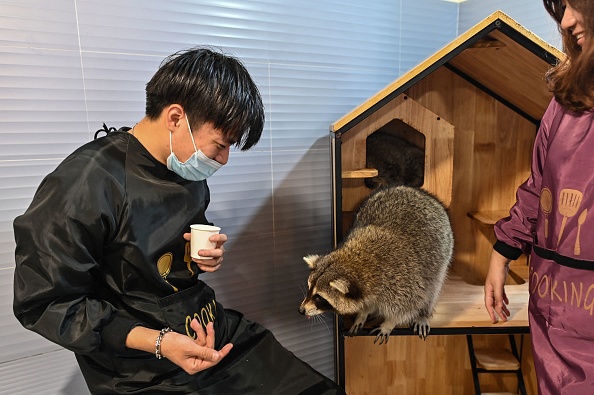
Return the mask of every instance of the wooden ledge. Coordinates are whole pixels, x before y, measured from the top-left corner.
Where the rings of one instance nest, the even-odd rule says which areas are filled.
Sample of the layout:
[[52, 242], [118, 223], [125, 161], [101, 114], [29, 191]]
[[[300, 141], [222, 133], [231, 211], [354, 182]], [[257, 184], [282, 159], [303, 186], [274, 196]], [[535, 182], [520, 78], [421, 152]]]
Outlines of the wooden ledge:
[[379, 174], [377, 169], [367, 168], [369, 169], [363, 169], [348, 171], [343, 171], [342, 174], [342, 178], [345, 179], [351, 179], [370, 178], [375, 177]]
[[511, 314], [506, 323], [501, 320], [496, 324], [492, 323], [484, 303], [484, 287], [480, 285], [473, 285], [466, 282], [458, 275], [451, 272], [443, 288], [430, 324], [431, 328], [446, 327], [480, 327], [485, 328], [512, 327], [528, 327], [528, 282], [518, 285], [506, 285], [505, 290], [509, 300], [508, 308]]
[[469, 212], [468, 215], [470, 218], [479, 222], [486, 225], [495, 225], [495, 223], [501, 219], [509, 216], [509, 210], [493, 210], [495, 211], [481, 212], [477, 211]]
[[[509, 300], [508, 308], [511, 314], [505, 322], [500, 319], [497, 324], [492, 323], [484, 303], [484, 287], [480, 285], [473, 285], [466, 282], [454, 272], [450, 272], [441, 293], [433, 315], [430, 321], [430, 334], [467, 334], [490, 333], [500, 334], [509, 333], [528, 333], [528, 282], [518, 285], [506, 285], [505, 290]], [[371, 335], [370, 330], [381, 323], [376, 320], [367, 322], [364, 328], [359, 335]], [[396, 335], [414, 335], [410, 328], [397, 328], [391, 334]], [[349, 330], [353, 321], [352, 317], [343, 317], [345, 331]]]

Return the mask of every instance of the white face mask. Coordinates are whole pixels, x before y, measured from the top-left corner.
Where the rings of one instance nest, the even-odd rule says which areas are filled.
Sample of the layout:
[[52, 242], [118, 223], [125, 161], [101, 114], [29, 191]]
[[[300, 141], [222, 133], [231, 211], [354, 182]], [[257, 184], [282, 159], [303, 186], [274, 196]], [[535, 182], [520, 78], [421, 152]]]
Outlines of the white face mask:
[[194, 181], [199, 181], [207, 179], [209, 177], [222, 167], [222, 164], [214, 160], [207, 157], [202, 151], [197, 149], [193, 137], [188, 119], [186, 114], [186, 119], [194, 147], [195, 151], [189, 159], [183, 163], [178, 160], [172, 150], [171, 138], [172, 132], [170, 132], [170, 155], [167, 159], [167, 168], [187, 180]]

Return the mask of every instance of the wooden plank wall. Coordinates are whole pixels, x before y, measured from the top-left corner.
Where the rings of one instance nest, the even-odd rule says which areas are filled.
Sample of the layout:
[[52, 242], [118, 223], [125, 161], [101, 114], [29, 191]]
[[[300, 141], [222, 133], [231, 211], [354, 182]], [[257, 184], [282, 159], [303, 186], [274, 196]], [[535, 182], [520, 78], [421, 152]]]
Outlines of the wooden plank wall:
[[[373, 344], [374, 336], [345, 338], [345, 347], [347, 354], [345, 374], [346, 380], [346, 391], [348, 395], [376, 395], [380, 394], [415, 395], [475, 395], [467, 349], [465, 335], [437, 336], [430, 335], [425, 342], [417, 337], [391, 336], [387, 345]], [[505, 373], [496, 375], [480, 375], [482, 392], [503, 392], [516, 393], [516, 374]], [[522, 366], [528, 394], [537, 395], [529, 335], [524, 335]], [[490, 347], [507, 341], [507, 336], [494, 335], [488, 338], [484, 336], [473, 336], [475, 348]], [[516, 344], [520, 347], [521, 335], [516, 335]]]
[[[479, 223], [468, 216], [469, 212], [484, 212], [508, 210], [515, 201], [515, 190], [529, 175], [531, 153], [536, 131], [536, 126], [490, 96], [447, 69], [442, 67], [405, 92], [412, 99], [454, 127], [452, 190], [450, 209], [456, 242], [453, 267], [466, 281], [475, 284], [482, 284], [487, 273], [488, 259], [494, 239], [492, 226]], [[465, 337], [461, 336], [430, 336], [425, 342], [415, 337], [391, 337], [388, 345], [373, 345], [373, 337], [346, 338], [345, 345], [346, 388], [349, 395], [384, 394], [422, 395], [427, 394], [457, 395], [474, 393]], [[369, 121], [359, 124], [366, 126], [344, 133], [342, 149], [343, 155], [342, 166], [345, 171], [361, 168], [361, 152], [365, 147], [357, 133], [366, 136], [375, 131], [373, 120], [383, 115], [374, 113]], [[350, 221], [357, 204], [368, 193], [360, 180], [343, 180], [343, 206], [345, 221]], [[481, 382], [483, 391], [515, 391], [516, 378], [512, 375], [482, 375]], [[529, 393], [536, 394], [535, 381], [528, 335], [524, 335], [524, 374]], [[507, 337], [495, 335], [474, 336], [475, 347], [507, 347]], [[515, 265], [517, 270], [526, 279], [525, 261]], [[389, 111], [391, 102], [377, 112]], [[426, 173], [426, 179], [434, 176]], [[394, 106], [401, 102], [395, 99]], [[345, 222], [343, 229], [349, 228]]]
[[[469, 218], [468, 213], [475, 212], [508, 211], [515, 201], [516, 190], [529, 176], [531, 155], [537, 128], [534, 124], [455, 74], [442, 67], [418, 83], [407, 92], [412, 98], [441, 116], [454, 125], [455, 131], [453, 194], [450, 208], [456, 241], [453, 267], [466, 281], [475, 284], [483, 284], [487, 273], [489, 257], [494, 239], [492, 227], [487, 227]], [[524, 260], [515, 265], [519, 272], [525, 264]]]

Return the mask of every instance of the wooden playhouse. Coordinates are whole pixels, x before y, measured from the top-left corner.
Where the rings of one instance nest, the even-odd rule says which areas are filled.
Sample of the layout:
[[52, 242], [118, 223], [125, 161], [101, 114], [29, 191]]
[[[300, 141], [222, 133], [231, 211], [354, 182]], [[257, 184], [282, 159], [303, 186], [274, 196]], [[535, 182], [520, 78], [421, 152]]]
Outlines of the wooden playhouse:
[[[349, 229], [358, 206], [371, 191], [363, 182], [378, 172], [366, 164], [366, 138], [377, 131], [392, 133], [423, 149], [425, 154], [423, 187], [441, 199], [449, 208], [455, 235], [455, 256], [452, 265], [453, 273], [445, 287], [431, 324], [431, 334], [425, 342], [413, 336], [409, 329], [396, 330], [387, 345], [374, 345], [372, 336], [345, 337], [345, 325], [341, 319], [336, 320], [337, 380], [346, 387], [348, 394], [475, 394], [477, 370], [471, 362], [468, 338], [471, 334], [475, 348], [513, 349], [506, 335], [518, 341], [522, 375], [529, 390], [535, 388], [528, 335], [517, 335], [528, 333], [526, 307], [528, 298], [526, 257], [512, 264], [507, 292], [511, 299], [512, 317], [507, 323], [492, 324], [483, 306], [483, 285], [494, 238], [492, 226], [497, 219], [505, 216], [515, 201], [515, 190], [529, 175], [532, 148], [540, 120], [552, 97], [545, 84], [545, 72], [564, 55], [537, 37], [499, 10], [478, 24], [330, 126], [332, 160], [333, 220], [333, 243], [338, 245]], [[508, 375], [481, 375], [480, 385], [483, 390], [507, 388], [511, 393], [519, 381], [516, 372]]]

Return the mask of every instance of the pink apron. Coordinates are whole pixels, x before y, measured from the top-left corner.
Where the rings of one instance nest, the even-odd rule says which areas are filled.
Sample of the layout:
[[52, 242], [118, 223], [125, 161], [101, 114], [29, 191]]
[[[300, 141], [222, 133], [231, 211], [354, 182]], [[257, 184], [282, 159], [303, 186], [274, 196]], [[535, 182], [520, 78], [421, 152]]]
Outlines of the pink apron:
[[517, 259], [522, 252], [530, 253], [529, 316], [535, 366], [540, 394], [594, 395], [594, 110], [577, 114], [565, 109], [553, 99], [542, 119], [533, 150], [531, 174], [528, 180], [518, 188], [516, 205], [510, 210], [510, 216], [496, 223], [495, 230], [498, 241], [494, 248], [509, 259]]
[[[529, 287], [530, 296], [529, 305], [529, 315], [531, 336], [534, 352], [534, 360], [540, 395], [594, 395], [594, 270], [594, 263], [590, 263], [590, 269], [581, 269], [562, 265], [544, 257], [555, 253], [536, 247], [531, 256]], [[573, 266], [580, 266], [577, 264], [567, 263]]]

